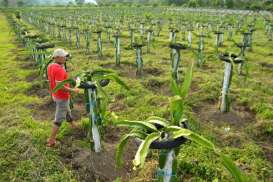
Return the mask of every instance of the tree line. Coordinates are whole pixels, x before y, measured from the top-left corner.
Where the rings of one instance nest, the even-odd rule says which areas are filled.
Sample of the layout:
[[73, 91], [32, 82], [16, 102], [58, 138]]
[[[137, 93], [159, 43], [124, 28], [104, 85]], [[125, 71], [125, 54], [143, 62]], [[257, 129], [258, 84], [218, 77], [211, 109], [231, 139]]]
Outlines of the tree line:
[[158, 6], [163, 5], [179, 6], [188, 7], [208, 7], [221, 8], [242, 9], [263, 10], [273, 10], [273, 0], [97, 0], [98, 5], [113, 5], [120, 4], [124, 5], [124, 4], [128, 5], [137, 4], [142, 4]]
[[[164, 6], [174, 6], [191, 7], [195, 8], [196, 7], [208, 7], [219, 8], [240, 9], [263, 10], [273, 11], [273, 0], [96, 0], [99, 6], [118, 6], [116, 5], [125, 6], [131, 6], [136, 5], [141, 6], [141, 5]], [[71, 6], [80, 5], [84, 5], [85, 0], [0, 0], [0, 6], [21, 6], [44, 5], [67, 5]]]

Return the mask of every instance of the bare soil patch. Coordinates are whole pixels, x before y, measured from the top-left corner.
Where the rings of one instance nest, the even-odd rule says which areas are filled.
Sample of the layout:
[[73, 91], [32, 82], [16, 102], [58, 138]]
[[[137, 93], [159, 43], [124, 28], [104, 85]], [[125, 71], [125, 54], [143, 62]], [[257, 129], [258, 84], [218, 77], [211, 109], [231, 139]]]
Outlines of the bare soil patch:
[[228, 124], [237, 128], [241, 128], [245, 126], [247, 124], [255, 121], [255, 114], [250, 111], [250, 109], [246, 108], [248, 107], [235, 105], [235, 102], [231, 107], [231, 108], [230, 112], [225, 113], [221, 113], [218, 108], [218, 103], [216, 102], [211, 102], [207, 103], [204, 103], [197, 107], [194, 107], [193, 110], [196, 115], [200, 120], [202, 122], [212, 122], [217, 125], [220, 126]]
[[149, 89], [150, 90], [156, 94], [159, 95], [165, 95], [170, 96], [171, 94], [170, 85], [169, 87], [170, 83], [167, 81], [160, 81], [156, 79], [149, 79], [148, 81], [144, 83], [145, 88]]
[[262, 68], [266, 68], [272, 70], [273, 68], [273, 64], [271, 64], [266, 62], [262, 62], [260, 63], [259, 63]]
[[20, 67], [23, 69], [28, 69], [32, 70], [37, 68], [37, 66], [35, 62], [29, 61], [29, 62], [21, 64]]
[[273, 151], [272, 142], [268, 142], [270, 141], [266, 142], [260, 142], [258, 143], [261, 148], [263, 149], [265, 156], [266, 157], [268, 161], [270, 161], [272, 167], [273, 165]]
[[149, 68], [145, 68], [144, 71], [145, 72], [148, 74], [155, 76], [159, 76], [164, 72], [158, 68], [152, 67]]
[[[31, 95], [35, 95], [41, 98], [45, 98], [45, 97], [49, 96], [49, 92], [47, 88], [44, 83], [36, 82], [35, 84], [34, 82], [30, 88], [26, 90], [25, 94], [29, 96]], [[36, 75], [32, 76], [31, 76], [25, 79], [31, 80], [35, 78], [33, 77]]]
[[111, 103], [110, 106], [110, 111], [112, 112], [116, 112], [125, 110], [127, 107], [123, 102], [117, 101], [119, 102]]
[[27, 82], [32, 82], [36, 80], [38, 79], [36, 78], [40, 76], [39, 75], [37, 72], [33, 72], [27, 76], [26, 79]]
[[[44, 121], [49, 121], [47, 120], [53, 121], [55, 116], [55, 112], [56, 106], [54, 101], [50, 98], [48, 98], [44, 103], [39, 105], [35, 105], [27, 106], [33, 110], [33, 117], [35, 120]], [[72, 104], [74, 105], [73, 109], [71, 110], [73, 119], [76, 121], [80, 120], [83, 115], [85, 114], [85, 110], [84, 105], [76, 103]]]

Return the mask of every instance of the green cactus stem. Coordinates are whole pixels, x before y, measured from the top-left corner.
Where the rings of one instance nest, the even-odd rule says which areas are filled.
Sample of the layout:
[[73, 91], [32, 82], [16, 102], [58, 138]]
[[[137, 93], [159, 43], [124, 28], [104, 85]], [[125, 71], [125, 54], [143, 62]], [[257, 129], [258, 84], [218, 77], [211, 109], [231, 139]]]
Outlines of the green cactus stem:
[[120, 65], [121, 55], [120, 51], [121, 53], [120, 48], [120, 33], [118, 32], [116, 32], [113, 37], [114, 37], [115, 41], [115, 49], [116, 47], [115, 55], [116, 65], [118, 66]]
[[171, 52], [171, 62], [172, 74], [172, 78], [177, 81], [178, 81], [179, 77], [178, 76], [178, 69], [180, 61], [181, 61], [180, 52], [181, 49], [186, 49], [186, 46], [182, 44], [176, 43], [174, 44], [170, 44]]
[[79, 50], [80, 46], [80, 32], [79, 28], [76, 28], [75, 32], [76, 38], [76, 48], [78, 48]]
[[90, 54], [91, 50], [90, 52], [90, 46], [91, 34], [89, 30], [87, 29], [84, 30], [85, 45], [85, 50], [86, 54]]
[[190, 30], [188, 30], [188, 47], [191, 48], [192, 44], [192, 31]]
[[147, 53], [150, 53], [150, 49], [151, 45], [152, 37], [153, 30], [152, 29], [148, 29], [147, 32]]
[[176, 34], [180, 31], [177, 29], [173, 28], [169, 28], [170, 32], [169, 33], [169, 40], [172, 44], [176, 43]]
[[98, 31], [94, 33], [97, 33], [97, 52], [99, 57], [102, 57], [103, 56], [102, 51], [102, 31]]
[[142, 47], [145, 46], [141, 43], [134, 43], [133, 47], [136, 49], [136, 62], [137, 70], [136, 72], [137, 76], [141, 76], [143, 72], [143, 66], [142, 51]]
[[230, 88], [233, 72], [233, 64], [239, 64], [243, 62], [243, 59], [236, 55], [231, 53], [226, 53], [219, 56], [219, 57], [225, 64], [224, 76], [222, 89], [219, 106], [220, 112], [224, 113], [225, 112], [229, 112], [230, 108], [229, 90]]
[[228, 40], [231, 41], [233, 37], [233, 28], [231, 24], [229, 24], [227, 28], [228, 32]]

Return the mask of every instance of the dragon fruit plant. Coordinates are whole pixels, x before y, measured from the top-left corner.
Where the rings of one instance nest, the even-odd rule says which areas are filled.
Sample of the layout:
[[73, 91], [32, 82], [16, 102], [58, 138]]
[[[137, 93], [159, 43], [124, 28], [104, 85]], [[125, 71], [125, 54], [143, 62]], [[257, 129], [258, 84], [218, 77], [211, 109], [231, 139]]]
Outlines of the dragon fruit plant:
[[186, 49], [187, 47], [188, 46], [178, 43], [172, 43], [174, 44], [170, 44], [171, 52], [171, 64], [172, 74], [172, 78], [178, 82], [179, 77], [178, 72], [179, 65], [181, 61], [181, 49]]
[[193, 30], [191, 26], [190, 27], [189, 26], [187, 30], [188, 32], [187, 38], [188, 42], [188, 47], [191, 48], [192, 46], [192, 32]]
[[169, 27], [169, 41], [172, 43], [176, 43], [176, 39], [177, 33], [180, 31], [178, 29], [173, 26]]
[[103, 88], [108, 85], [110, 81], [113, 81], [120, 85], [125, 89], [129, 90], [128, 86], [114, 73], [108, 70], [102, 70], [99, 69], [91, 71], [86, 71], [78, 74], [75, 79], [69, 79], [64, 81], [60, 83], [54, 88], [53, 93], [63, 88], [64, 85], [68, 83], [76, 87], [80, 88], [84, 90], [84, 101], [86, 105], [86, 110], [88, 114], [89, 120], [89, 129], [90, 145], [91, 149], [98, 153], [102, 151], [102, 144], [101, 139], [102, 141], [103, 130], [108, 124], [105, 119], [106, 115], [106, 109], [108, 100], [108, 96]]
[[101, 25], [96, 25], [94, 29], [93, 33], [96, 33], [97, 35], [97, 52], [99, 57], [102, 57], [103, 56], [102, 49], [102, 30]]
[[187, 140], [191, 141], [196, 144], [204, 147], [215, 153], [215, 154], [220, 160], [222, 164], [231, 174], [236, 182], [244, 182], [245, 179], [239, 168], [234, 164], [230, 158], [221, 153], [220, 149], [216, 148], [214, 144], [202, 136], [190, 130], [187, 125], [185, 115], [185, 107], [191, 84], [193, 69], [193, 63], [185, 76], [183, 84], [177, 84], [175, 80], [172, 80], [171, 85], [171, 89], [174, 95], [170, 100], [170, 111], [171, 119], [169, 120], [156, 116], [152, 116], [145, 120], [140, 121], [136, 120], [132, 121], [128, 120], [121, 120], [114, 114], [112, 114], [114, 119], [114, 124], [119, 127], [125, 127], [131, 129], [130, 131], [121, 138], [116, 150], [116, 163], [119, 168], [123, 163], [122, 157], [125, 151], [126, 145], [131, 138], [139, 145], [133, 161], [134, 169], [143, 168], [145, 164], [146, 158], [150, 150], [160, 150], [159, 159], [159, 164], [157, 169], [155, 172], [156, 181], [161, 182], [180, 182], [179, 178], [177, 175], [177, 161], [176, 156], [184, 150], [179, 150], [181, 146], [187, 142]]
[[223, 61], [225, 65], [224, 74], [223, 84], [219, 105], [220, 112], [229, 112], [230, 108], [229, 90], [230, 88], [231, 83], [233, 74], [233, 65], [242, 63], [244, 60], [240, 57], [235, 54], [231, 53], [224, 53], [219, 56], [220, 60], [222, 60]]
[[156, 21], [156, 33], [157, 31], [156, 36], [159, 37], [161, 32], [163, 28], [163, 19], [160, 19]]
[[137, 69], [136, 74], [139, 76], [141, 76], [143, 72], [143, 65], [142, 52], [142, 48], [144, 45], [143, 41], [143, 37], [139, 36], [141, 37], [136, 37], [136, 41], [134, 42], [133, 47], [135, 48], [136, 52], [136, 63]]
[[233, 38], [233, 28], [232, 24], [228, 24], [227, 27], [228, 37], [228, 39], [230, 42]]
[[135, 38], [134, 34], [136, 30], [135, 26], [130, 24], [128, 26], [130, 27], [128, 27], [130, 39], [130, 49], [134, 48], [133, 47], [133, 43], [135, 42]]
[[116, 50], [115, 51], [115, 61], [117, 66], [121, 65], [120, 64], [121, 54], [120, 48], [121, 50], [120, 43], [120, 31], [121, 30], [117, 29], [114, 34], [113, 36], [114, 38], [114, 45]]
[[154, 31], [153, 30], [151, 27], [147, 30], [147, 53], [150, 53], [151, 44], [152, 42], [153, 36], [152, 36]]
[[90, 28], [91, 27], [87, 26], [83, 29], [83, 33], [85, 42], [85, 52], [86, 54], [90, 54], [91, 52], [90, 47], [91, 37], [91, 33]]
[[76, 48], [78, 48], [79, 50], [80, 46], [80, 30], [77, 26], [75, 29], [76, 46]]
[[197, 65], [198, 67], [202, 67], [202, 64], [203, 66], [205, 60], [204, 51], [204, 44], [205, 46], [204, 40], [206, 36], [205, 37], [204, 33], [202, 29], [199, 34], [197, 34], [198, 39], [199, 37], [198, 46], [196, 53], [195, 53], [197, 57]]

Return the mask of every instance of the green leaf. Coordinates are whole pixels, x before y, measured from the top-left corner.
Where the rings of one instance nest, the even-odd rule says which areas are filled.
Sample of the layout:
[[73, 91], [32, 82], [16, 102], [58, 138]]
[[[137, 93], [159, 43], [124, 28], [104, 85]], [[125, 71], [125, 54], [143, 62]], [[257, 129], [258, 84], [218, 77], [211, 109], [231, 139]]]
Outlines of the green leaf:
[[184, 103], [182, 98], [178, 95], [175, 96], [170, 99], [170, 110], [173, 123], [175, 123], [177, 125], [178, 123], [181, 119], [183, 115], [184, 111]]
[[95, 84], [100, 94], [101, 92], [104, 96], [106, 100], [109, 100], [109, 98], [108, 94], [107, 94], [99, 83], [97, 83]]
[[125, 84], [126, 83], [122, 81], [117, 75], [113, 74], [109, 74], [105, 75], [101, 78], [104, 79], [109, 79], [114, 81], [126, 89], [129, 90], [129, 87]]
[[172, 78], [170, 86], [171, 90], [172, 91], [174, 95], [180, 95], [180, 91], [178, 86], [175, 80], [173, 79]]
[[64, 84], [68, 84], [75, 85], [75, 80], [73, 79], [68, 79], [66, 80], [65, 80], [58, 84], [57, 85], [52, 91], [54, 93], [55, 93], [59, 90], [61, 89], [66, 85]]
[[121, 121], [115, 121], [114, 124], [118, 126], [125, 127], [134, 128], [138, 128], [147, 130], [152, 131], [157, 131], [157, 129], [153, 124], [143, 121], [132, 121], [125, 120]]
[[205, 147], [214, 151], [215, 149], [215, 147], [213, 143], [200, 135], [197, 134], [192, 132], [191, 135], [190, 135], [187, 137], [185, 137], [196, 143], [200, 145], [201, 146]]
[[174, 139], [184, 136], [185, 137], [189, 137], [192, 133], [193, 132], [187, 129], [181, 128], [180, 129], [173, 132], [172, 134], [172, 138]]
[[147, 123], [148, 122], [152, 124], [161, 125], [159, 126], [167, 127], [168, 125], [168, 121], [163, 118], [152, 116], [154, 117], [150, 117], [147, 119]]
[[177, 138], [182, 137], [182, 136], [198, 144], [203, 147], [205, 147], [214, 151], [215, 149], [215, 148], [214, 144], [205, 138], [187, 129], [181, 128], [180, 130], [176, 131], [175, 130], [172, 134], [172, 138], [176, 139]]
[[233, 162], [230, 158], [222, 154], [218, 154], [220, 155], [220, 158], [222, 163], [225, 167], [232, 175], [235, 181], [238, 182], [245, 182], [246, 180], [244, 176], [242, 174], [240, 170]]
[[115, 160], [116, 158], [116, 164], [119, 168], [120, 166], [121, 168], [123, 161], [122, 157], [124, 150], [129, 138], [132, 137], [141, 138], [143, 137], [141, 133], [135, 132], [128, 134], [123, 136], [120, 141], [116, 149]]
[[137, 154], [136, 152], [135, 158], [133, 162], [134, 166], [138, 167], [139, 165], [142, 168], [144, 166], [145, 160], [149, 151], [149, 148], [152, 142], [156, 140], [160, 137], [160, 133], [159, 132], [155, 132], [150, 134], [149, 134], [141, 144], [138, 149]]
[[51, 60], [47, 61], [49, 62], [44, 62], [42, 66], [39, 68], [41, 68], [39, 72], [39, 75], [44, 75], [47, 71], [47, 67], [48, 69], [49, 64], [53, 62], [52, 58]]
[[181, 87], [181, 89], [180, 96], [184, 99], [188, 96], [190, 89], [190, 88], [192, 81], [193, 71], [194, 63], [192, 63], [190, 68], [188, 69], [186, 74], [185, 77], [184, 81]]
[[173, 131], [177, 131], [181, 129], [181, 127], [177, 126], [169, 126], [165, 128], [165, 131], [168, 131], [172, 132]]
[[95, 76], [102, 76], [106, 74], [115, 73], [111, 70], [101, 69], [96, 69], [94, 70], [89, 72], [89, 75], [90, 73], [92, 77]]

